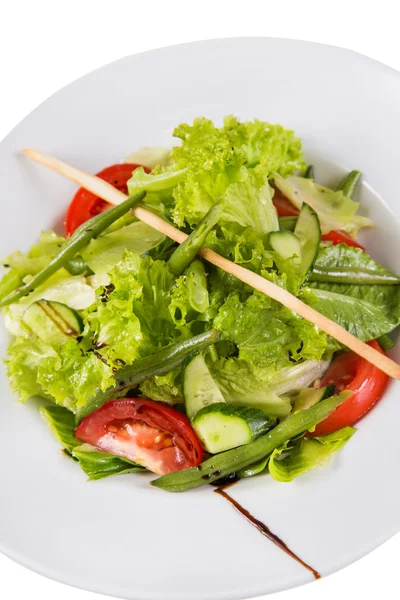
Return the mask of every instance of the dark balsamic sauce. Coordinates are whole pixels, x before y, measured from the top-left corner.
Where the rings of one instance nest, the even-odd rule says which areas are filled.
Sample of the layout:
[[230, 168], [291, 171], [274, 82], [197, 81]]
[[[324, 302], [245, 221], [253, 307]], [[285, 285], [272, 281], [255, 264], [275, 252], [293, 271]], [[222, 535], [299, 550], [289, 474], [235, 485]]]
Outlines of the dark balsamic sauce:
[[105, 343], [97, 342], [94, 344], [94, 348], [97, 350], [104, 349], [102, 348], [106, 347], [106, 344]]
[[[210, 484], [216, 487], [223, 487], [225, 490], [228, 486], [229, 487], [235, 483], [239, 480], [239, 478], [235, 472], [212, 482]], [[218, 472], [214, 472], [213, 475], [217, 475]]]
[[108, 366], [109, 366], [107, 361], [100, 353], [95, 350], [94, 351], [94, 355], [105, 364]]
[[313, 574], [313, 575], [316, 580], [321, 578], [321, 575], [314, 569], [306, 563], [289, 548], [284, 541], [270, 530], [264, 523], [257, 519], [248, 511], [244, 508], [224, 490], [235, 482], [234, 481], [213, 491], [227, 500], [235, 509], [238, 512], [263, 535], [266, 537], [292, 558]]

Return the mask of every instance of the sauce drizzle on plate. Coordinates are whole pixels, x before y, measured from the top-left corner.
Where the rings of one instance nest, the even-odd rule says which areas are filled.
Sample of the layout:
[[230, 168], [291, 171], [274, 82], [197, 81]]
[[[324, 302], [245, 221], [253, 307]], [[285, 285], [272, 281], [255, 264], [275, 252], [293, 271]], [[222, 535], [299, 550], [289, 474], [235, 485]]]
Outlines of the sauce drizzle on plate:
[[223, 486], [213, 491], [227, 500], [235, 509], [238, 512], [263, 535], [266, 537], [287, 554], [309, 571], [311, 572], [316, 580], [321, 578], [321, 576], [317, 571], [304, 561], [290, 549], [282, 539], [275, 534], [261, 521], [256, 518], [225, 491], [225, 487], [229, 487], [229, 483], [227, 486]]

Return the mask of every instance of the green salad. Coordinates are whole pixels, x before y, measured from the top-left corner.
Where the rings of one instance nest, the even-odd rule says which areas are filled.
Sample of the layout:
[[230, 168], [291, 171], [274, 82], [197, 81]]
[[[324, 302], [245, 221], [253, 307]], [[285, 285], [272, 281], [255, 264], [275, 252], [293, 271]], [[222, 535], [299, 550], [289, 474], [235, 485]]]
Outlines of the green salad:
[[[169, 151], [157, 148], [132, 154], [127, 162], [105, 168], [98, 176], [126, 193], [128, 198], [114, 207], [81, 188], [67, 209], [65, 236], [46, 230], [26, 254], [16, 251], [3, 260], [4, 274], [0, 284], [0, 302], [7, 328], [12, 336], [5, 361], [11, 389], [23, 403], [33, 396], [44, 398], [41, 413], [65, 451], [92, 480], [119, 473], [155, 473], [161, 476], [151, 484], [169, 491], [183, 491], [209, 483], [219, 484], [268, 472], [275, 480], [286, 482], [326, 462], [356, 431], [353, 425], [377, 402], [386, 387], [388, 376], [294, 312], [205, 260], [201, 249], [209, 249], [281, 287], [382, 353], [393, 345], [391, 334], [400, 323], [400, 277], [371, 258], [356, 238], [359, 229], [375, 225], [368, 217], [358, 214], [359, 203], [353, 199], [361, 174], [352, 170], [331, 190], [317, 182], [318, 174], [304, 161], [301, 142], [290, 129], [256, 120], [244, 123], [229, 115], [221, 128], [204, 118], [176, 127], [174, 137], [181, 141]], [[141, 206], [189, 235], [180, 245], [136, 217], [134, 208]]]

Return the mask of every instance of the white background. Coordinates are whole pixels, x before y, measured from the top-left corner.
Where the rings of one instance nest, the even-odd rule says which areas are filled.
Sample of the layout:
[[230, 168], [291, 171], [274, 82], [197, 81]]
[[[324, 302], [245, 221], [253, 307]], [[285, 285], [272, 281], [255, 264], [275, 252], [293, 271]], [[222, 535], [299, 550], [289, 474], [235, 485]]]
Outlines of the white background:
[[[400, 70], [400, 41], [395, 0], [384, 0], [374, 3], [352, 0], [323, 1], [319, 0], [171, 0], [167, 1], [121, 0], [70, 0], [66, 2], [9, 0], [1, 7], [0, 26], [0, 140], [28, 113], [51, 94], [71, 81], [104, 64], [126, 55], [172, 44], [208, 38], [240, 36], [270, 36], [310, 40], [349, 48], [372, 57]], [[398, 535], [383, 546], [357, 563], [332, 576], [311, 585], [272, 596], [278, 600], [305, 600], [374, 597], [379, 596], [388, 600], [400, 597], [400, 583], [398, 579], [398, 557], [400, 553], [400, 536]], [[15, 600], [28, 597], [32, 600], [96, 600], [105, 597], [67, 587], [30, 572], [0, 555], [0, 596], [6, 600]], [[25, 449], [29, 461], [29, 448]]]

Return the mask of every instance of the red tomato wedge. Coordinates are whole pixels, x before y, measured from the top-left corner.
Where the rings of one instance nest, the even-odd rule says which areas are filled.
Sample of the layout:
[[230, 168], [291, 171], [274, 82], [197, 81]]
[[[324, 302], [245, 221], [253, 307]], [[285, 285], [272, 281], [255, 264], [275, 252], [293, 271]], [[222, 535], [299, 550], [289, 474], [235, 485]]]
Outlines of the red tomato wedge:
[[[65, 232], [67, 237], [71, 236], [75, 229], [94, 216], [107, 210], [113, 206], [87, 190], [80, 188], [75, 195], [72, 200], [67, 211], [65, 223]], [[111, 184], [117, 189], [127, 194], [127, 183], [135, 169], [142, 166], [147, 174], [151, 171], [142, 165], [131, 163], [123, 163], [110, 166], [97, 173], [97, 176]]]
[[361, 245], [353, 238], [349, 236], [349, 235], [342, 231], [330, 231], [330, 232], [321, 236], [323, 241], [331, 241], [335, 245], [342, 243], [346, 244], [348, 246], [359, 248], [365, 251], [365, 248]]
[[[299, 210], [277, 189], [275, 189], [275, 193], [273, 198], [273, 202], [278, 213], [278, 217], [291, 216], [298, 216]], [[344, 232], [340, 231], [331, 231], [321, 236], [322, 240], [332, 242], [333, 245], [337, 245], [344, 242], [347, 245], [365, 250], [366, 249], [353, 238]]]
[[203, 450], [199, 441], [186, 416], [177, 410], [165, 404], [151, 400], [136, 398], [127, 398], [108, 402], [84, 419], [76, 430], [76, 437], [80, 440], [94, 446], [103, 451], [126, 458], [143, 466], [155, 473], [162, 475], [196, 466], [203, 460]]
[[[307, 436], [323, 436], [338, 430], [344, 427], [353, 425], [358, 421], [372, 408], [382, 395], [387, 385], [389, 377], [369, 362], [352, 352], [345, 352], [335, 359], [321, 380], [320, 387], [328, 385], [336, 385], [336, 391], [351, 390], [355, 393], [334, 411], [329, 417], [317, 425], [316, 429]], [[383, 353], [377, 341], [373, 341], [368, 344]]]
[[275, 187], [275, 192], [273, 198], [273, 203], [278, 213], [278, 217], [291, 216], [299, 216], [299, 210]]

